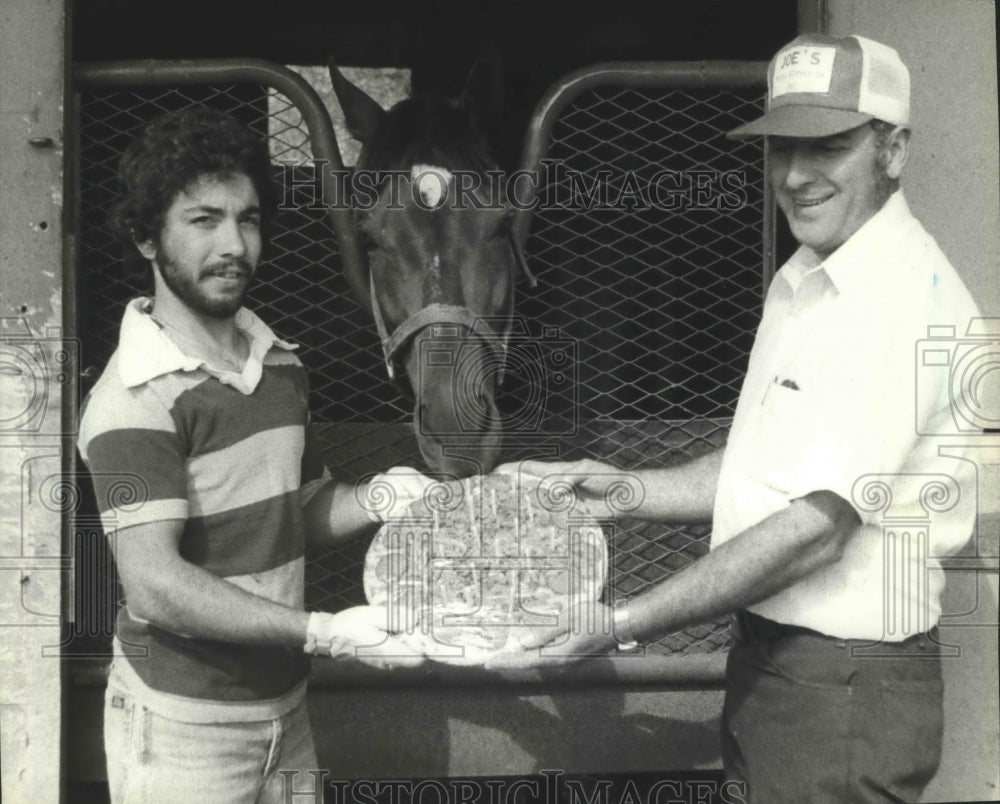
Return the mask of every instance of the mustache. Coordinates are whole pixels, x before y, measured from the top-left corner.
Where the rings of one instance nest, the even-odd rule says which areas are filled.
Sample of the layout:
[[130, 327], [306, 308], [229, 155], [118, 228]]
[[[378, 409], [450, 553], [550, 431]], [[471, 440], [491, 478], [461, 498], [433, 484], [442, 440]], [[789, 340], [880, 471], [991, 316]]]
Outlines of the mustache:
[[245, 259], [240, 258], [238, 259], [225, 261], [208, 266], [203, 270], [203, 274], [211, 274], [220, 273], [236, 269], [248, 276], [253, 273], [253, 266]]

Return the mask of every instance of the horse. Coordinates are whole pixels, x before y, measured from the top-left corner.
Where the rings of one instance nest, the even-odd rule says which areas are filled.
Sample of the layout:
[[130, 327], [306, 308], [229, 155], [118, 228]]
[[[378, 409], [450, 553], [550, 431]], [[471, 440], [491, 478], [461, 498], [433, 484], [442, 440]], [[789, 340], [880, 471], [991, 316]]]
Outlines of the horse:
[[528, 271], [512, 229], [512, 210], [505, 195], [501, 171], [493, 160], [485, 133], [499, 118], [502, 102], [499, 60], [488, 50], [470, 70], [462, 96], [456, 99], [433, 95], [411, 97], [386, 110], [343, 76], [332, 58], [327, 67], [349, 131], [361, 144], [361, 155], [352, 177], [354, 222], [368, 262], [370, 302], [390, 379], [399, 380], [398, 369], [403, 366], [413, 397], [413, 425], [420, 453], [433, 474], [457, 477], [488, 473], [498, 461], [504, 424], [496, 400], [505, 365], [508, 339], [513, 321], [514, 284], [518, 268]]

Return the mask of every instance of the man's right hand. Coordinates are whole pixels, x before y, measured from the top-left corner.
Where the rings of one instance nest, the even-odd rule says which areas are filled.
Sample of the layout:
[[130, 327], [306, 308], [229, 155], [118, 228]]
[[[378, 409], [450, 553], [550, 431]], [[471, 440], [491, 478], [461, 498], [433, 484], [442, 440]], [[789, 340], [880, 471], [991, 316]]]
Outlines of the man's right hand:
[[388, 469], [385, 473], [374, 475], [367, 485], [358, 487], [357, 493], [359, 502], [365, 510], [370, 520], [380, 524], [392, 517], [404, 514], [409, 505], [423, 496], [429, 486], [436, 482], [412, 467], [398, 466]]
[[387, 609], [382, 606], [362, 605], [346, 609], [335, 614], [316, 612], [310, 614], [305, 652], [346, 660], [356, 660], [368, 665], [385, 669], [397, 667], [411, 667], [423, 664], [425, 657], [387, 630], [389, 619]]

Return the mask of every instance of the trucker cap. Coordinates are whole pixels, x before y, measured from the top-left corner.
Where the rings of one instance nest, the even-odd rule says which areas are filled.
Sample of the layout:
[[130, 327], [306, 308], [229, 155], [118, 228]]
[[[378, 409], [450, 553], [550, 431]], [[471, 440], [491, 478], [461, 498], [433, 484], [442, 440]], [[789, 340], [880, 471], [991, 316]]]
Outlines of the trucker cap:
[[807, 34], [797, 38], [781, 49], [771, 61], [768, 68], [767, 111], [763, 116], [731, 131], [728, 136], [734, 138], [768, 135], [799, 137], [823, 137], [849, 130], [876, 118], [895, 125], [909, 125], [910, 74], [895, 49], [861, 36], [835, 37], [819, 34]]

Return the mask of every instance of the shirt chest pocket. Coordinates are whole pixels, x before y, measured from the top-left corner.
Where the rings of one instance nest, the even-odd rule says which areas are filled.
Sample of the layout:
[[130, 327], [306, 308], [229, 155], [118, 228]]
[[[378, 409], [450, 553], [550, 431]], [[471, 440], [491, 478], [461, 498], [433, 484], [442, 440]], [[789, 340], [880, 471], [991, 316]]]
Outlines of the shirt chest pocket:
[[817, 437], [814, 429], [818, 426], [815, 401], [810, 394], [799, 389], [793, 381], [776, 379], [766, 389], [748, 433], [748, 449], [745, 453], [748, 475], [780, 492], [791, 492], [808, 476], [812, 475], [810, 443]]

